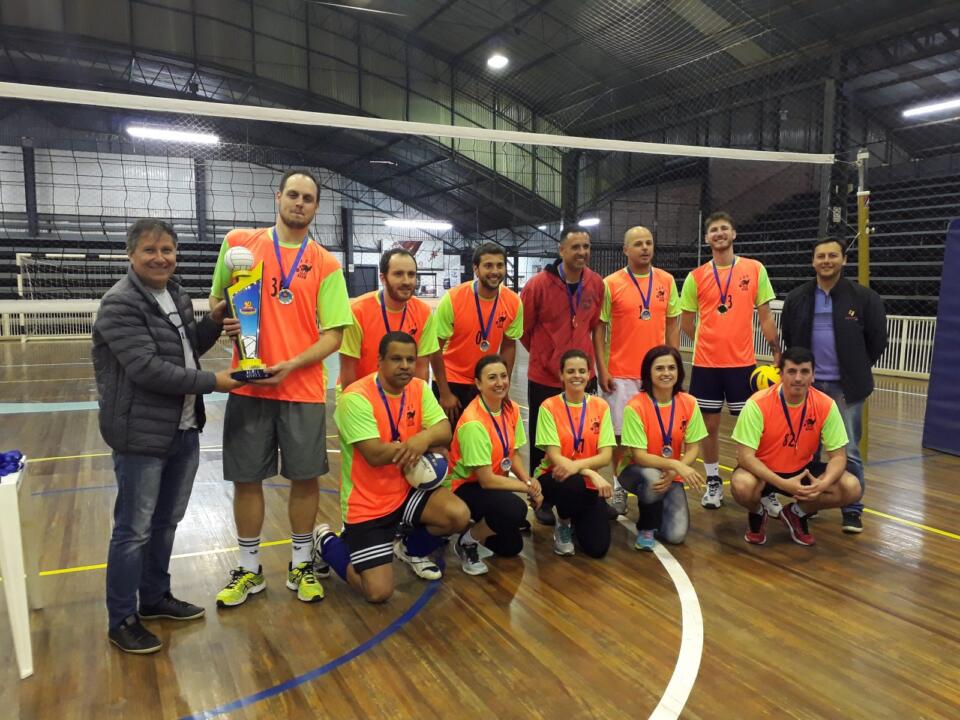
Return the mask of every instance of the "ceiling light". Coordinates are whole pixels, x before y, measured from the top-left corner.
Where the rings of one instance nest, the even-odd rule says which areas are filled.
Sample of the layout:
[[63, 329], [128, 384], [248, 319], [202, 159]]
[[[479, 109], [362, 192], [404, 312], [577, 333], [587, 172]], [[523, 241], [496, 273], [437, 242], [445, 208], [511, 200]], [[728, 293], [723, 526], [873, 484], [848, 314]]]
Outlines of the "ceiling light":
[[582, 227], [592, 227], [600, 225], [600, 219], [597, 217], [593, 217], [591, 218], [583, 218], [579, 220], [578, 225]]
[[453, 227], [451, 223], [441, 221], [419, 220], [393, 219], [388, 219], [383, 223], [388, 227], [412, 229], [445, 231], [449, 230]]
[[127, 133], [133, 137], [138, 138], [177, 142], [204, 144], [219, 144], [219, 137], [213, 134], [189, 132], [156, 127], [142, 126], [127, 126]]
[[497, 70], [502, 69], [508, 65], [509, 60], [505, 55], [498, 53], [493, 53], [487, 60], [487, 66], [492, 69]]
[[545, 231], [547, 228], [547, 226], [545, 225], [541, 225], [537, 226], [537, 229], [541, 231]]
[[902, 114], [904, 118], [915, 117], [952, 109], [960, 108], [960, 97], [954, 99], [915, 107], [905, 110]]

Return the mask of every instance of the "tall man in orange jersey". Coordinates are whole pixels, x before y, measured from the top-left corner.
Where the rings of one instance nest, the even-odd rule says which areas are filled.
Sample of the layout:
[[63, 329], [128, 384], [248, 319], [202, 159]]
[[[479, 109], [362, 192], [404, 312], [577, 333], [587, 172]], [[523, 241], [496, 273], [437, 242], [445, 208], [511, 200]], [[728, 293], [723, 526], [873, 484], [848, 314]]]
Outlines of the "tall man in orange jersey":
[[[418, 347], [410, 334], [394, 331], [380, 339], [377, 373], [365, 376], [343, 390], [335, 415], [341, 440], [342, 456], [340, 497], [345, 530], [338, 538], [325, 523], [315, 530], [317, 550], [323, 560], [372, 604], [387, 601], [394, 591], [393, 558], [396, 532], [418, 536], [420, 544], [433, 540], [433, 549], [440, 547], [442, 537], [466, 530], [471, 521], [468, 506], [445, 486], [427, 490], [410, 486], [403, 473], [417, 463], [425, 452], [448, 447], [452, 436], [451, 425], [424, 381], [413, 376]], [[420, 555], [430, 555], [428, 550], [419, 550]]]
[[328, 472], [325, 424], [326, 377], [322, 360], [339, 349], [344, 328], [353, 324], [343, 273], [337, 259], [307, 234], [319, 203], [319, 184], [309, 171], [285, 172], [276, 195], [278, 213], [273, 228], [231, 230], [224, 239], [212, 282], [211, 306], [220, 301], [232, 276], [223, 259], [228, 249], [241, 246], [250, 250], [255, 263], [263, 262], [259, 353], [272, 377], [242, 386], [229, 395], [224, 418], [223, 477], [234, 484], [234, 510], [241, 560], [217, 598], [218, 607], [235, 606], [266, 587], [259, 558], [260, 534], [264, 517], [263, 480], [278, 474], [278, 450], [282, 451], [282, 475], [291, 481], [288, 509], [292, 532], [292, 554], [286, 584], [305, 603], [322, 599], [324, 591], [317, 580], [312, 561], [312, 532], [318, 508], [318, 477]]
[[429, 306], [414, 295], [417, 284], [417, 265], [415, 257], [405, 248], [393, 248], [383, 254], [380, 260], [381, 290], [367, 293], [350, 302], [355, 324], [345, 329], [340, 352], [340, 387], [345, 388], [357, 380], [376, 371], [379, 343], [383, 336], [392, 331], [401, 331], [410, 334], [417, 343], [419, 349], [414, 376], [429, 380], [429, 356], [439, 351], [434, 319]]
[[[712, 250], [712, 260], [688, 273], [681, 292], [681, 328], [694, 342], [693, 364], [689, 391], [698, 401], [708, 432], [703, 442], [703, 455], [708, 484], [700, 503], [709, 510], [722, 506], [723, 487], [719, 472], [719, 431], [722, 407], [725, 400], [731, 415], [737, 417], [750, 394], [750, 376], [756, 365], [753, 336], [753, 312], [756, 307], [761, 330], [777, 363], [780, 355], [780, 342], [769, 304], [775, 295], [764, 266], [756, 260], [735, 255], [733, 247], [736, 231], [732, 218], [725, 212], [714, 212], [705, 221], [705, 240]], [[775, 496], [770, 493], [768, 512], [777, 517], [780, 508]]]
[[[750, 544], [763, 544], [766, 540], [767, 511], [760, 501], [766, 487], [796, 499], [780, 511], [779, 516], [796, 543], [809, 546], [816, 542], [807, 526], [807, 516], [822, 509], [846, 506], [857, 501], [862, 493], [859, 480], [846, 470], [847, 462], [845, 448], [848, 440], [842, 416], [835, 402], [829, 395], [814, 388], [814, 356], [810, 350], [794, 345], [782, 354], [780, 361], [782, 382], [754, 394], [746, 403], [738, 419], [732, 437], [738, 444], [738, 466], [731, 477], [731, 489], [735, 500], [748, 510], [748, 528], [744, 538]], [[826, 465], [816, 459], [821, 444], [828, 457]]]
[[431, 356], [439, 403], [453, 424], [460, 413], [478, 393], [474, 380], [474, 370], [478, 361], [484, 356], [499, 354], [505, 362], [508, 373], [512, 373], [516, 352], [516, 342], [523, 334], [523, 309], [519, 295], [502, 284], [506, 274], [506, 252], [502, 246], [489, 242], [481, 245], [474, 251], [473, 262], [475, 280], [460, 284], [446, 293], [441, 299], [436, 311], [437, 334], [440, 341], [442, 355]]
[[[651, 231], [642, 225], [628, 229], [624, 236], [623, 252], [627, 259], [627, 266], [604, 278], [605, 291], [600, 317], [601, 323], [594, 334], [600, 388], [609, 405], [617, 444], [613, 456], [614, 472], [619, 467], [624, 451], [620, 446], [624, 407], [641, 391], [641, 366], [648, 349], [665, 344], [679, 349], [679, 329], [677, 318], [681, 313], [676, 282], [671, 274], [652, 265], [655, 243]], [[615, 479], [614, 495], [611, 505], [621, 514], [626, 513], [626, 492]]]

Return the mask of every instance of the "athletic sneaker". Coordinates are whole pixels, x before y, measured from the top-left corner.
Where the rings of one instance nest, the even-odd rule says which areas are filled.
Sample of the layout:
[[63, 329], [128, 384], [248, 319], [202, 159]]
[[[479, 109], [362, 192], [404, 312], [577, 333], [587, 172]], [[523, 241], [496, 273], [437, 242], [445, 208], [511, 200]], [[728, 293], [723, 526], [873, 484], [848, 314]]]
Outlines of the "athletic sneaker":
[[708, 476], [707, 481], [707, 487], [701, 500], [702, 506], [709, 509], [718, 509], [722, 506], [723, 500], [723, 484], [720, 476]]
[[159, 651], [162, 647], [162, 643], [156, 636], [143, 626], [137, 615], [131, 615], [115, 628], [109, 630], [108, 635], [109, 641], [123, 651], [132, 654], [149, 654]]
[[763, 495], [760, 500], [761, 504], [767, 515], [773, 518], [778, 518], [783, 508], [782, 504], [776, 494]]
[[627, 514], [627, 491], [618, 483], [616, 482], [609, 505], [616, 510], [618, 516]]
[[857, 534], [863, 532], [862, 517], [860, 513], [852, 511], [844, 511], [842, 514], [842, 531], [845, 533]]
[[816, 543], [815, 539], [809, 531], [806, 517], [799, 517], [795, 511], [798, 505], [794, 502], [786, 506], [781, 513], [780, 517], [790, 533], [792, 541], [805, 546], [810, 546]]
[[401, 538], [394, 541], [394, 553], [397, 558], [409, 565], [417, 576], [423, 579], [432, 581], [442, 579], [442, 571], [435, 561], [431, 557], [412, 556], [408, 554]]
[[554, 541], [554, 553], [561, 556], [571, 556], [575, 555], [575, 547], [572, 538], [572, 525], [557, 523], [554, 529], [553, 537]]
[[152, 605], [140, 605], [139, 614], [140, 619], [153, 619], [162, 618], [185, 621], [200, 618], [205, 614], [205, 609], [178, 599], [168, 592], [156, 603]]
[[297, 596], [300, 601], [309, 603], [318, 602], [324, 598], [324, 590], [314, 574], [312, 562], [303, 562], [293, 567], [292, 562], [288, 566], [288, 576], [286, 584], [288, 589], [297, 591]]
[[265, 589], [265, 579], [262, 575], [262, 565], [255, 573], [242, 567], [238, 567], [231, 571], [231, 579], [225, 587], [216, 595], [217, 607], [232, 607], [244, 603], [249, 595], [258, 593]]
[[634, 543], [634, 549], [642, 551], [653, 551], [655, 544], [654, 531], [649, 529], [639, 531]]
[[[769, 513], [762, 509], [760, 513], [748, 513], [748, 527], [746, 532], [743, 537], [747, 543], [759, 545], [765, 544], [766, 540], [766, 527]], [[754, 531], [751, 524], [758, 522], [754, 519], [759, 515], [760, 517], [758, 530]]]
[[475, 576], [484, 574], [488, 572], [488, 566], [479, 558], [478, 543], [464, 544], [460, 542], [460, 537], [454, 545], [455, 552], [460, 561], [463, 572], [469, 575]]
[[[322, 553], [322, 540], [328, 535], [334, 534], [328, 524], [322, 523], [316, 526], [313, 531], [313, 544], [312, 559], [315, 569], [315, 574], [321, 577], [328, 577], [330, 569], [328, 565], [323, 558]], [[318, 572], [315, 568], [322, 568], [326, 570]]]

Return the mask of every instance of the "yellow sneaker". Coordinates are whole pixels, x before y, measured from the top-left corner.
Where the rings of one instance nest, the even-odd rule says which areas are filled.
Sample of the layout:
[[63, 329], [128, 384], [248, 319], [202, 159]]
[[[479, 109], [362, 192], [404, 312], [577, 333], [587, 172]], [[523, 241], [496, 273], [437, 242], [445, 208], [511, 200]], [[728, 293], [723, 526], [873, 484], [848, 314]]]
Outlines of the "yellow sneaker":
[[308, 603], [317, 602], [324, 598], [324, 591], [322, 586], [315, 576], [313, 565], [309, 562], [304, 562], [295, 566], [289, 565], [288, 577], [286, 585], [288, 589], [297, 591], [298, 600]]
[[231, 580], [216, 596], [217, 607], [230, 607], [239, 605], [245, 602], [249, 594], [256, 594], [265, 589], [265, 579], [262, 573], [262, 567], [255, 573], [242, 567], [237, 567], [231, 573]]

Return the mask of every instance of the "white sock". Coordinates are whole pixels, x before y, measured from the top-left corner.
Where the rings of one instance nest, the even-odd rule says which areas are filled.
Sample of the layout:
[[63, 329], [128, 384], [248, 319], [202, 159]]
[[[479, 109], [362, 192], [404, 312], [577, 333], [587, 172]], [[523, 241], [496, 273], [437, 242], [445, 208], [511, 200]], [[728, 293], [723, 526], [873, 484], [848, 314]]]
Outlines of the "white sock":
[[704, 465], [706, 474], [708, 477], [713, 476], [719, 476], [719, 463], [706, 463], [705, 461]]
[[558, 523], [560, 526], [564, 526], [569, 527], [572, 525], [572, 519], [568, 518], [569, 519], [558, 518]]
[[292, 563], [294, 567], [302, 563], [311, 561], [313, 549], [313, 543], [312, 532], [308, 533], [302, 534], [293, 533], [291, 536], [292, 552]]
[[248, 571], [256, 573], [260, 571], [259, 550], [261, 540], [258, 535], [257, 537], [247, 538], [238, 537], [238, 542], [240, 554], [240, 566]]
[[472, 535], [472, 529], [471, 529], [461, 535], [459, 542], [460, 544], [465, 545], [478, 544], [478, 542]]
[[798, 503], [794, 502], [796, 503], [792, 503], [793, 513], [799, 518], [805, 517], [808, 513], [803, 510]]
[[618, 480], [617, 476], [615, 474], [612, 479], [613, 480], [612, 484], [614, 489], [621, 488], [622, 490], [622, 486]]

